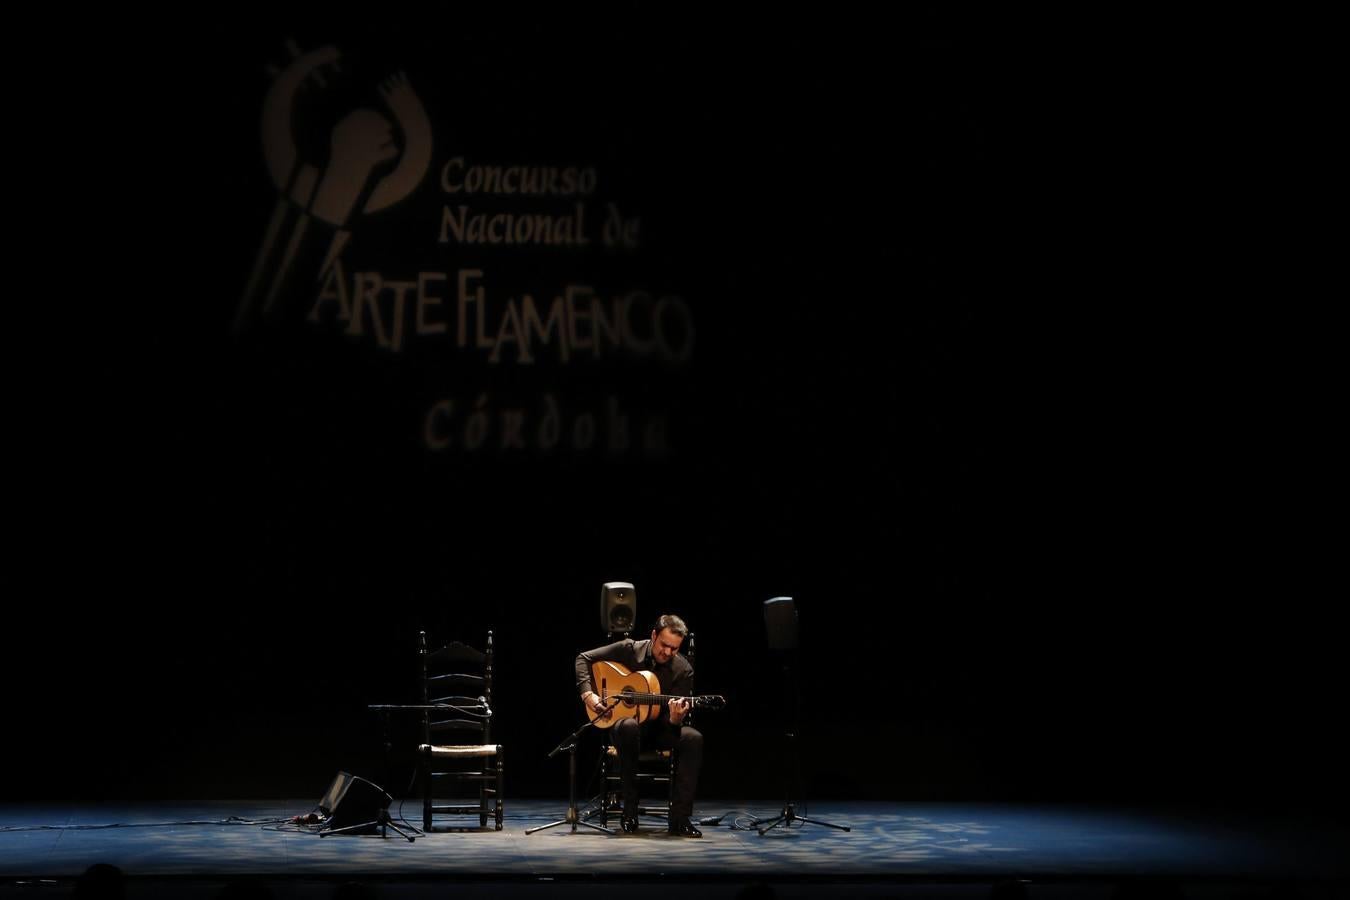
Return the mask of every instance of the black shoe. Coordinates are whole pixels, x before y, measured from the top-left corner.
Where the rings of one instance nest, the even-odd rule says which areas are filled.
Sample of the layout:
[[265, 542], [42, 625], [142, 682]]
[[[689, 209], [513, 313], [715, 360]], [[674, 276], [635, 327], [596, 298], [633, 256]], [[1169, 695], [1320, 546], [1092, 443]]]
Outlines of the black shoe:
[[700, 838], [704, 836], [701, 831], [691, 822], [686, 818], [681, 819], [671, 819], [668, 830], [669, 834], [675, 836]]
[[621, 818], [621, 829], [623, 833], [632, 834], [637, 834], [639, 827], [639, 821], [637, 815], [632, 815], [624, 814]]

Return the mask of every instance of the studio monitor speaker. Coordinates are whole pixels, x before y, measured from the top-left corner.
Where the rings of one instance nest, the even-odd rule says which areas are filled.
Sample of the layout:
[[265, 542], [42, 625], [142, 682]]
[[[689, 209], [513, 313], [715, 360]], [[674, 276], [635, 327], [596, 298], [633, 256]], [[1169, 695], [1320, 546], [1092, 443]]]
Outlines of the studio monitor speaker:
[[789, 597], [778, 597], [766, 601], [764, 605], [764, 616], [769, 648], [776, 650], [790, 650], [798, 647], [798, 619], [793, 599]]
[[325, 830], [332, 831], [370, 823], [372, 832], [392, 802], [392, 797], [375, 784], [363, 778], [340, 771], [319, 803], [320, 812], [327, 816]]
[[636, 620], [636, 598], [634, 586], [630, 583], [620, 582], [609, 582], [602, 586], [602, 627], [608, 635], [630, 633]]

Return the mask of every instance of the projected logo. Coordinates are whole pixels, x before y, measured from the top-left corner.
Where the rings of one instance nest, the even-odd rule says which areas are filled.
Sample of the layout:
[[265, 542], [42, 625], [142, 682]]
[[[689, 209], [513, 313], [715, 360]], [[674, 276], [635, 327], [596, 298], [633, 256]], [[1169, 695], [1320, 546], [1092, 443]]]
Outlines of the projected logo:
[[[663, 458], [670, 452], [667, 403], [694, 351], [693, 309], [674, 285], [679, 272], [651, 268], [645, 259], [641, 195], [635, 197], [596, 160], [560, 153], [545, 129], [526, 117], [499, 118], [489, 100], [505, 89], [489, 72], [455, 89], [476, 93], [475, 112], [437, 123], [403, 71], [434, 71], [436, 62], [400, 45], [400, 64], [381, 68], [387, 46], [357, 48], [346, 60], [333, 45], [304, 52], [291, 42], [289, 62], [274, 71], [260, 110], [263, 159], [277, 196], [239, 299], [232, 326], [236, 335], [261, 324], [274, 333], [286, 326], [396, 358], [404, 365], [386, 370], [391, 402], [419, 405], [421, 423], [408, 425], [426, 451], [442, 454], [588, 454]], [[439, 101], [433, 75], [422, 88], [433, 111], [452, 104]], [[433, 127], [439, 123], [458, 137], [437, 139], [443, 158], [433, 160]], [[356, 353], [340, 357], [356, 368], [372, 357]], [[506, 368], [522, 373], [513, 380], [490, 377]], [[570, 379], [563, 372], [587, 368], [594, 374]]]
[[[315, 284], [332, 270], [361, 220], [397, 204], [413, 192], [429, 170], [432, 157], [432, 127], [423, 105], [403, 72], [394, 72], [374, 84], [345, 74], [338, 49], [328, 46], [303, 54], [293, 42], [287, 45], [293, 59], [277, 71], [262, 105], [261, 135], [267, 171], [279, 194], [241, 298], [233, 325], [237, 332], [255, 318], [273, 313], [291, 277], [302, 277]], [[297, 273], [297, 266], [311, 267]]]

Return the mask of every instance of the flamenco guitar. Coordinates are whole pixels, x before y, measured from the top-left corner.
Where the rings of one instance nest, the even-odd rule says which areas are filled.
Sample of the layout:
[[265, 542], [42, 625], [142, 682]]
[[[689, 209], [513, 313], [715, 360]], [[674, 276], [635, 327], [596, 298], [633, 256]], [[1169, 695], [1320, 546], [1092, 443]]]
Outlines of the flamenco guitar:
[[660, 714], [660, 702], [675, 699], [688, 699], [692, 708], [722, 709], [727, 701], [720, 695], [707, 695], [688, 697], [661, 694], [659, 680], [652, 671], [631, 672], [621, 664], [609, 661], [599, 661], [592, 664], [592, 682], [607, 708], [604, 713], [598, 713], [588, 706], [584, 708], [596, 728], [609, 728], [622, 719], [634, 718], [640, 723]]

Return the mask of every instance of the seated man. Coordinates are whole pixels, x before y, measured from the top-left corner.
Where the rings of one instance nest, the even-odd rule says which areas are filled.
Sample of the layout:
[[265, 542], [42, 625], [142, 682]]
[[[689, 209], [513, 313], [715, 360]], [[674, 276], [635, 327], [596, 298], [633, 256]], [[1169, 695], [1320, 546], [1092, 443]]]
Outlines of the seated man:
[[621, 826], [625, 833], [635, 833], [638, 828], [638, 795], [636, 773], [640, 744], [676, 750], [678, 761], [670, 808], [668, 829], [672, 835], [702, 837], [702, 832], [690, 822], [701, 762], [703, 739], [699, 730], [682, 723], [689, 710], [693, 673], [692, 665], [678, 652], [689, 629], [678, 616], [666, 614], [658, 619], [649, 639], [637, 641], [627, 639], [580, 653], [575, 662], [577, 683], [582, 703], [601, 716], [609, 711], [592, 682], [592, 664], [601, 660], [619, 663], [631, 672], [650, 671], [656, 675], [663, 695], [679, 695], [679, 699], [661, 703], [660, 714], [640, 724], [635, 718], [622, 718], [612, 726], [614, 742], [619, 756], [623, 799]]

